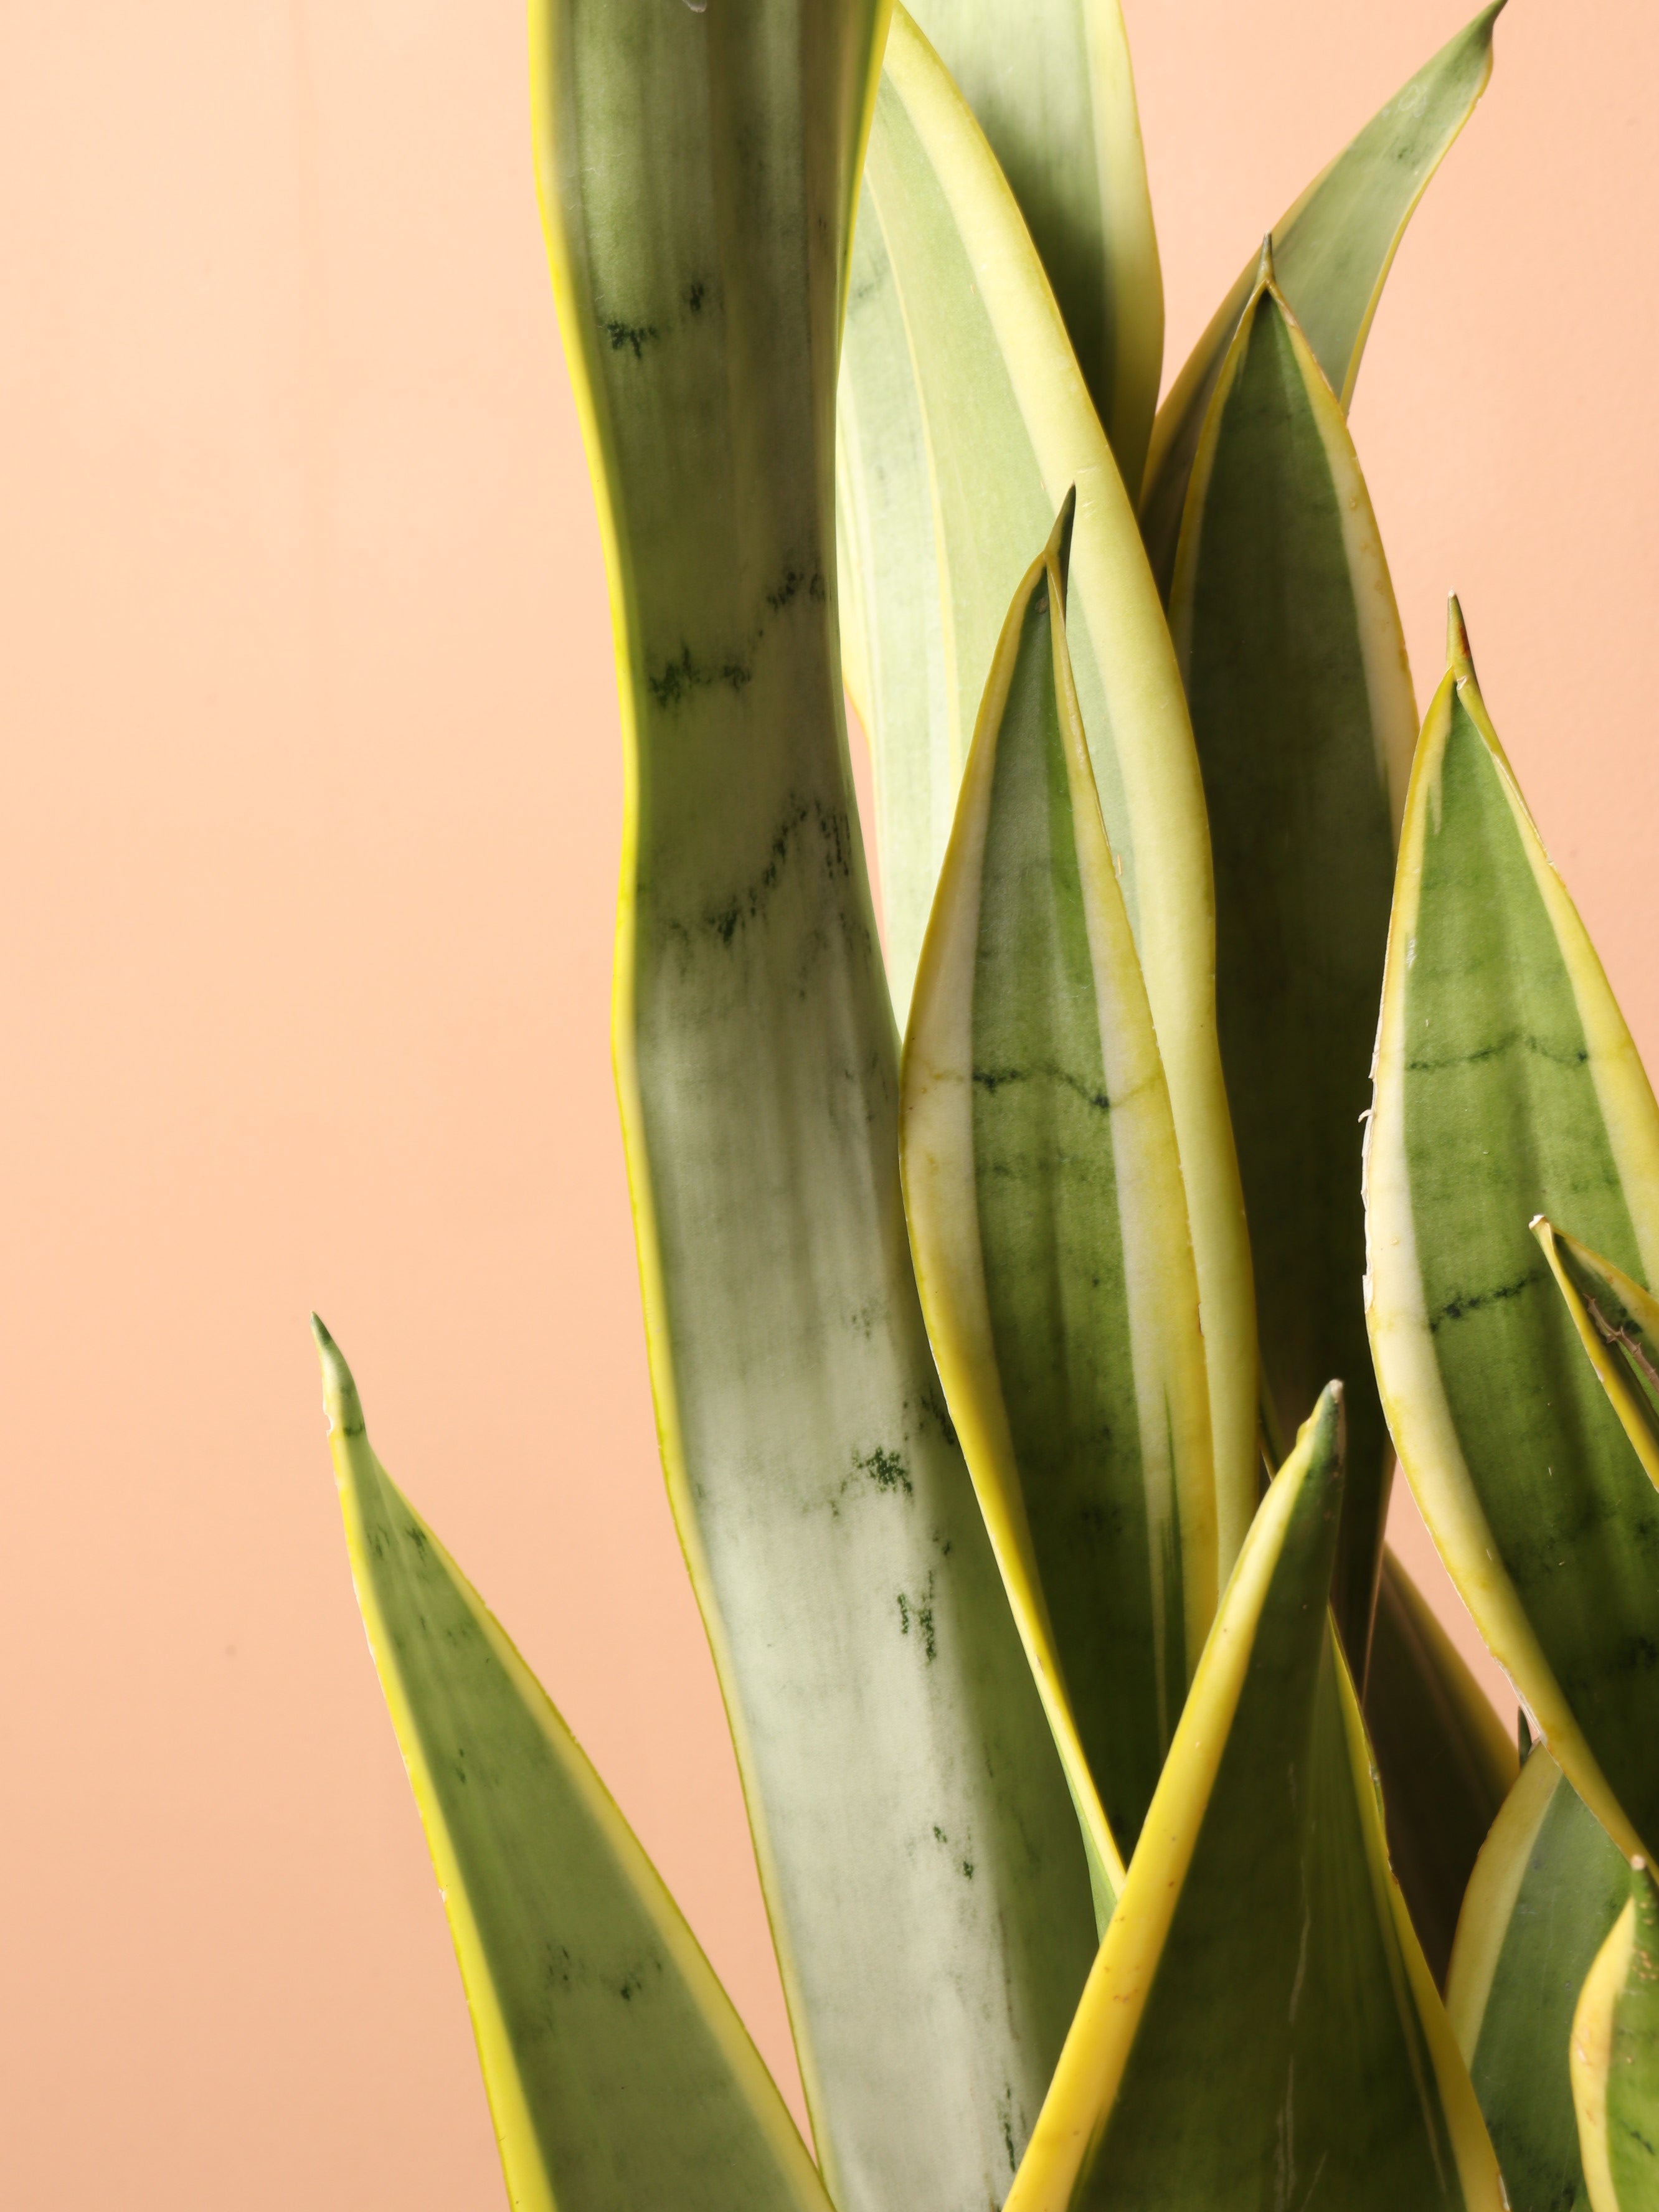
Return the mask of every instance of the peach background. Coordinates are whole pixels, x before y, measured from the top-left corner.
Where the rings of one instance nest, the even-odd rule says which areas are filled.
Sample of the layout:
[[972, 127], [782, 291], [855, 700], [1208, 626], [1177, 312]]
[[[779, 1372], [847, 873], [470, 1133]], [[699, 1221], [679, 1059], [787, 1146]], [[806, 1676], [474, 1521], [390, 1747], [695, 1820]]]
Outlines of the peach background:
[[[787, 2044], [714, 1686], [658, 1479], [607, 1058], [605, 1005], [621, 778], [598, 543], [541, 255], [527, 159], [521, 8], [501, 0], [102, 0], [94, 11], [13, 0], [0, 16], [0, 652], [9, 735], [0, 822], [7, 1237], [0, 1356], [10, 1587], [0, 1616], [8, 1923], [0, 1968], [0, 2177], [13, 2204], [453, 2209], [502, 2201], [448, 1940], [346, 1579], [305, 1313], [315, 1303], [356, 1363], [380, 1448], [491, 1598], [614, 1785], [775, 2063]], [[1645, 678], [1654, 625], [1659, 148], [1642, 106], [1659, 69], [1659, 19], [1632, 0], [1516, 5], [1501, 28], [1495, 89], [1417, 219], [1377, 324], [1353, 419], [1393, 557], [1422, 695], [1437, 673], [1443, 592], [1460, 585], [1498, 721], [1644, 1042], [1659, 1048], [1650, 912], [1656, 781]], [[1127, 0], [1166, 264], [1172, 362], [1281, 205], [1462, 15], [1471, 0]]]

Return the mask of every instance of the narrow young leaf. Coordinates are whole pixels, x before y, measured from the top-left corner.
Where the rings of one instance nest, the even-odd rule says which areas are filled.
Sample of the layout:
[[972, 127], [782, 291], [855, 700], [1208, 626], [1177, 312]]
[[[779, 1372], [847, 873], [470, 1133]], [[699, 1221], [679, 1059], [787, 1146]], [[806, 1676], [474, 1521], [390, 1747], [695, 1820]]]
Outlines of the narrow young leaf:
[[1659, 1889], [1645, 1862], [1638, 1858], [1630, 1864], [1628, 1899], [1587, 1976], [1571, 2026], [1571, 2073], [1584, 2174], [1592, 2212], [1650, 2212], [1659, 2201]]
[[1567, 2057], [1573, 2011], [1586, 1974], [1629, 1892], [1624, 1858], [1541, 1744], [1533, 1748], [1476, 1862], [1458, 1925], [1447, 1984], [1447, 2008], [1503, 2172], [1510, 2212], [1560, 2212], [1582, 2202], [1583, 2180]]
[[911, 14], [945, 63], [982, 129], [1024, 216], [1053, 289], [1083, 375], [1132, 502], [1138, 491], [1156, 407], [1162, 368], [1164, 318], [1162, 283], [1129, 52], [1119, 0], [1039, 0], [1012, 19], [1000, 0], [917, 0]]
[[[1491, 76], [1493, 26], [1506, 0], [1492, 0], [1390, 100], [1282, 216], [1271, 234], [1279, 282], [1328, 381], [1346, 410], [1380, 294], [1407, 222], [1434, 172], [1466, 123]], [[1153, 428], [1140, 504], [1141, 522], [1154, 573], [1167, 597], [1174, 568], [1188, 483], [1213, 387], [1254, 286], [1251, 261], [1218, 310], [1160, 407]]]
[[1333, 1596], [1338, 1625], [1363, 1691], [1393, 1460], [1370, 1363], [1361, 1291], [1364, 1232], [1358, 1168], [1392, 891], [1395, 828], [1402, 810], [1418, 723], [1404, 641], [1375, 517], [1340, 407], [1277, 286], [1265, 247], [1255, 286], [1217, 379], [1188, 492], [1170, 611], [1205, 784], [1216, 877], [1218, 1024], [1251, 1237], [1261, 1359], [1283, 1433], [1293, 1433], [1332, 1375], [1346, 1389], [1347, 1469]]
[[1367, 1158], [1368, 1312], [1377, 1375], [1400, 1459], [1460, 1593], [1578, 1792], [1626, 1851], [1659, 1828], [1659, 1496], [1620, 1429], [1528, 1224], [1538, 1212], [1565, 1218], [1632, 1278], [1659, 1265], [1659, 1111], [1592, 946], [1534, 826], [1483, 704], [1454, 602], [1451, 665], [1431, 706], [1412, 774], [1390, 933]]
[[860, 204], [840, 391], [840, 538], [867, 626], [854, 654], [871, 687], [856, 699], [872, 737], [893, 1004], [903, 1023], [961, 774], [1008, 605], [1068, 489], [1077, 489], [1067, 620], [1071, 659], [1091, 760], [1164, 1060], [1185, 1182], [1201, 1306], [1217, 1472], [1218, 1546], [1223, 1573], [1236, 1554], [1256, 1501], [1256, 1361], [1248, 1244], [1215, 1033], [1213, 897], [1203, 795], [1180, 678], [1133, 518], [1024, 223], [979, 127], [931, 46], [900, 8], [890, 34]]
[[854, 198], [885, 19], [880, 0], [535, 1], [531, 19], [538, 173], [566, 349], [585, 425], [611, 570], [628, 775], [614, 1036], [659, 1427], [670, 1497], [724, 1686], [823, 2176], [841, 2212], [953, 2212], [1003, 2192], [1093, 1954], [1093, 1914], [1074, 1816], [929, 1355], [907, 1245], [896, 1169], [897, 1056], [853, 799], [842, 703], [831, 507], [836, 350]]
[[1255, 2212], [1263, 2203], [1334, 2204], [1352, 2212], [1500, 2206], [1498, 2173], [1463, 2065], [1389, 1869], [1365, 1732], [1327, 1605], [1340, 1496], [1340, 1399], [1335, 1387], [1323, 1395], [1262, 1504], [1221, 1605], [1137, 1850], [1006, 2212], [1161, 2212], [1167, 2207]]
[[1634, 1449], [1651, 1480], [1659, 1481], [1659, 1302], [1624, 1272], [1540, 1217], [1532, 1225], [1589, 1358]]
[[1364, 1708], [1382, 1790], [1389, 1856], [1431, 1971], [1443, 1989], [1462, 1903], [1479, 1854], [1518, 1773], [1517, 1747], [1394, 1552], [1384, 1549]]
[[649, 2203], [710, 2212], [831, 2212], [816, 2169], [740, 2021], [661, 1881], [563, 1723], [481, 1599], [374, 1457], [351, 1372], [323, 1325], [313, 1319], [353, 1580], [376, 1666], [420, 1811], [462, 1973], [510, 2199], [521, 2212], [633, 2212]]
[[1143, 983], [1097, 799], [1066, 651], [1063, 568], [1071, 504], [1014, 598], [987, 690], [917, 980], [902, 1064], [900, 1139], [905, 1204], [922, 1304], [945, 1391], [1088, 1837], [1102, 1925], [1144, 1817], [1218, 1599], [1216, 1510], [1198, 1295], [1173, 1121]]

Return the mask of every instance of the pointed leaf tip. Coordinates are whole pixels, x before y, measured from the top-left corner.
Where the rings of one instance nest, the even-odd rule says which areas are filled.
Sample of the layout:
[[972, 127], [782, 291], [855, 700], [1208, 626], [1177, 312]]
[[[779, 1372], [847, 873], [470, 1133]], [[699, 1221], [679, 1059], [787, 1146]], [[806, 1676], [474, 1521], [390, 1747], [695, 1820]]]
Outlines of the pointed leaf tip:
[[313, 1312], [311, 1316], [311, 1328], [318, 1349], [323, 1381], [325, 1405], [331, 1429], [349, 1434], [361, 1432], [363, 1424], [361, 1405], [354, 1379], [347, 1362], [320, 1317]]
[[1309, 1419], [1309, 1425], [1315, 1427], [1319, 1441], [1318, 1449], [1322, 1451], [1333, 1451], [1340, 1471], [1346, 1455], [1346, 1393], [1344, 1382], [1334, 1378], [1323, 1389]]
[[1255, 288], [1258, 291], [1268, 288], [1276, 289], [1274, 268], [1273, 233], [1271, 229], [1263, 235], [1255, 276]]

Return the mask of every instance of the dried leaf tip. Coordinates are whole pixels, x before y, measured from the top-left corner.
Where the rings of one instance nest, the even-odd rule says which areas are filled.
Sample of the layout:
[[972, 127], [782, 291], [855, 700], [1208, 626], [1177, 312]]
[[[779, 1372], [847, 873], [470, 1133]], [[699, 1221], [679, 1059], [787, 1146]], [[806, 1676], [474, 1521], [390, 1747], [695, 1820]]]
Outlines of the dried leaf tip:
[[1453, 592], [1448, 600], [1447, 658], [1449, 669], [1459, 681], [1476, 680], [1468, 631], [1457, 595]]
[[1069, 571], [1069, 560], [1076, 510], [1076, 488], [1074, 483], [1066, 491], [1061, 501], [1044, 556], [1057, 572], [1059, 610], [1062, 621], [1065, 616]]

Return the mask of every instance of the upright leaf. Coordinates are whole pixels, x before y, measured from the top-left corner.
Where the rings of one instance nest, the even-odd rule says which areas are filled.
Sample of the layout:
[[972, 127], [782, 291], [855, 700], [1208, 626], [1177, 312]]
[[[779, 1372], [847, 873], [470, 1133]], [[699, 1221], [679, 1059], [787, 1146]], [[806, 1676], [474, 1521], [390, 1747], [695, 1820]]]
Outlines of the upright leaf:
[[1465, 2070], [1388, 1865], [1382, 1818], [1362, 1720], [1327, 1607], [1341, 1484], [1340, 1393], [1334, 1388], [1322, 1400], [1261, 1506], [1223, 1601], [1133, 1860], [1006, 2212], [1257, 2212], [1261, 2204], [1340, 2206], [1346, 2212], [1466, 2207], [1498, 2212], [1498, 2175]]
[[854, 805], [842, 720], [831, 511], [836, 349], [849, 221], [884, 17], [878, 0], [538, 1], [532, 13], [538, 172], [567, 352], [586, 425], [611, 568], [629, 779], [614, 1039], [665, 1473], [732, 1720], [823, 2171], [841, 2212], [900, 2202], [946, 2212], [1000, 2195], [1039, 2100], [1092, 1952], [1093, 1916], [1074, 1818], [929, 1357], [905, 1235], [896, 1164], [897, 1060]]
[[997, 0], [916, 0], [913, 17], [943, 59], [983, 131], [1023, 214], [1051, 284], [1083, 375], [1132, 501], [1139, 490], [1161, 378], [1164, 326], [1162, 282], [1127, 36], [1118, 0], [1040, 0], [1013, 15]]
[[918, 1285], [941, 1379], [1084, 1824], [1103, 1903], [1122, 1881], [1114, 1841], [1133, 1849], [1218, 1600], [1215, 1497], [1198, 1297], [1174, 1127], [1146, 998], [1097, 799], [1066, 651], [1063, 573], [1071, 504], [1015, 597], [987, 690], [917, 981], [902, 1066], [901, 1167]]
[[[1506, 0], [1492, 0], [1393, 97], [1280, 218], [1271, 236], [1279, 282], [1328, 380], [1346, 410], [1380, 294], [1407, 222], [1432, 175], [1472, 112], [1491, 76], [1493, 26]], [[1247, 264], [1170, 388], [1155, 421], [1140, 502], [1142, 526], [1155, 574], [1166, 595], [1172, 578], [1188, 483], [1212, 391], [1253, 289], [1254, 263]]]
[[380, 1466], [368, 1440], [358, 1393], [343, 1357], [314, 1320], [352, 1572], [370, 1646], [416, 1798], [465, 1986], [510, 2200], [524, 2212], [634, 2212], [647, 2203], [715, 2212], [830, 2212], [818, 2175], [735, 2011], [654, 1869], [558, 1715], [472, 1587]]
[[1367, 1351], [1361, 1284], [1364, 1265], [1359, 1152], [1388, 930], [1394, 848], [1418, 725], [1405, 645], [1376, 523], [1340, 407], [1274, 281], [1272, 255], [1264, 248], [1255, 288], [1216, 381], [1188, 493], [1170, 611], [1205, 783], [1216, 873], [1218, 1025], [1250, 1231], [1263, 1372], [1284, 1432], [1292, 1433], [1332, 1375], [1347, 1388], [1348, 1462], [1333, 1603], [1357, 1677], [1364, 1686], [1392, 1461]]
[[1571, 2028], [1571, 2071], [1585, 2178], [1592, 2212], [1650, 2212], [1659, 2201], [1659, 1888], [1644, 1861], [1636, 1860], [1629, 1869], [1629, 1898], [1586, 1978]]
[[969, 744], [1008, 605], [1069, 488], [1077, 489], [1067, 621], [1072, 665], [1099, 798], [1145, 978], [1180, 1146], [1201, 1304], [1218, 1485], [1218, 1542], [1223, 1573], [1236, 1554], [1256, 1499], [1256, 1370], [1249, 1254], [1214, 1027], [1212, 889], [1203, 795], [1178, 672], [1130, 508], [1023, 221], [980, 130], [927, 40], [899, 8], [889, 38], [860, 206], [839, 398], [841, 538], [868, 625], [857, 651], [871, 689], [858, 700], [872, 737], [892, 999], [902, 1023]]
[[1523, 1697], [1568, 1778], [1625, 1850], [1659, 1829], [1659, 1497], [1618, 1425], [1527, 1224], [1540, 1212], [1564, 1218], [1634, 1278], [1659, 1263], [1659, 1111], [1592, 946], [1533, 824], [1482, 702], [1454, 601], [1451, 665], [1431, 704], [1412, 774], [1389, 940], [1368, 1159], [1369, 1323], [1383, 1401], [1403, 1466], [1443, 1557], [1489, 1645]]
[[1566, 2212], [1583, 2201], [1583, 2180], [1567, 2057], [1572, 2014], [1586, 1974], [1629, 1891], [1625, 1859], [1541, 1745], [1534, 1747], [1476, 1863], [1457, 1930], [1447, 1986], [1447, 2008], [1498, 2158], [1511, 2212]]
[[1430, 1607], [1392, 1551], [1384, 1549], [1364, 1708], [1382, 1790], [1390, 1859], [1436, 1984], [1444, 1988], [1461, 1910], [1474, 1867], [1519, 1771], [1516, 1746]]

